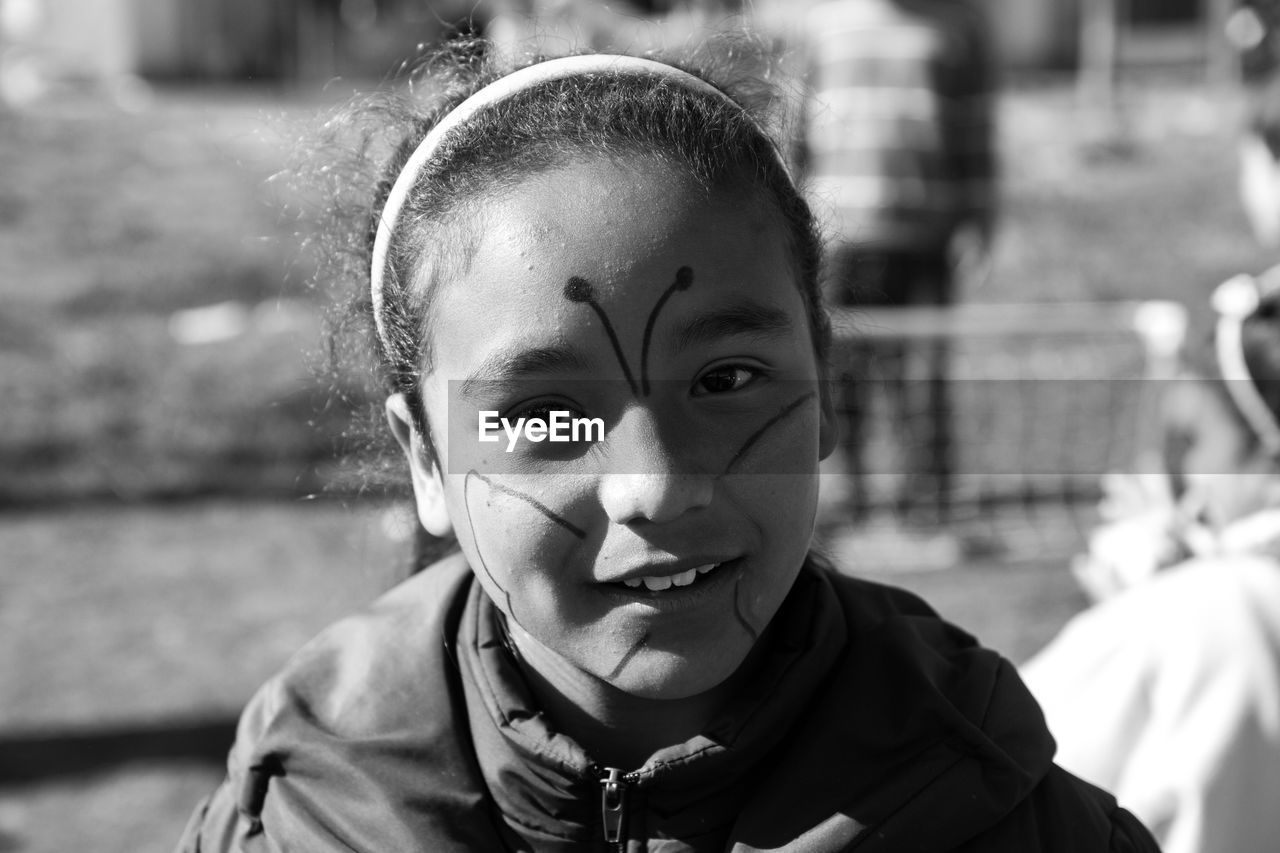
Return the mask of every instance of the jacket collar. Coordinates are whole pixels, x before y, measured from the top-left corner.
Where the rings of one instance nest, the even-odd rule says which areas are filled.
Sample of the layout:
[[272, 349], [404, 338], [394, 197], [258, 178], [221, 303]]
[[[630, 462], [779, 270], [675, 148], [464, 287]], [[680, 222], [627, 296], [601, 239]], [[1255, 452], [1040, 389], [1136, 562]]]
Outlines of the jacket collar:
[[[847, 634], [840, 609], [826, 584], [812, 571], [803, 571], [761, 641], [768, 644], [750, 681], [697, 737], [656, 752], [644, 765], [627, 773], [630, 833], [656, 837], [726, 836], [760, 777], [757, 766], [775, 761], [775, 748], [789, 733], [844, 651]], [[469, 722], [482, 776], [510, 830], [545, 848], [558, 840], [568, 847], [601, 838], [602, 769], [573, 740], [555, 731], [550, 721], [538, 709], [504, 640], [497, 610], [475, 584], [460, 623], [457, 651]]]
[[[1050, 767], [1053, 746], [1035, 704], [1010, 665], [906, 593], [808, 568], [801, 575], [764, 638], [771, 644], [756, 677], [701, 736], [653, 756], [638, 787], [633, 838], [679, 838], [690, 848], [844, 850], [858, 837], [860, 850], [950, 849], [997, 823], [1024, 799]], [[514, 663], [504, 655], [489, 605], [460, 557], [435, 565], [386, 596], [369, 611], [339, 624], [307, 647], [254, 699], [244, 715], [229, 767], [235, 799], [250, 836], [264, 831], [306, 850], [394, 849], [413, 850], [582, 849], [581, 840], [600, 839], [600, 786], [590, 761], [572, 742], [556, 735], [532, 705]]]

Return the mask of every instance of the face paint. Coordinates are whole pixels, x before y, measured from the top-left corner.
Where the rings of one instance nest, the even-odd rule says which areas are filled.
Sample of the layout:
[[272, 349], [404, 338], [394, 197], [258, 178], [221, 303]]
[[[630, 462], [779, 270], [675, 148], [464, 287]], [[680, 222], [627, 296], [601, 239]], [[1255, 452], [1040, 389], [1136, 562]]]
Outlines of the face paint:
[[488, 485], [491, 489], [516, 498], [525, 502], [550, 520], [559, 525], [579, 539], [583, 539], [587, 536], [584, 531], [562, 517], [533, 497], [519, 490], [497, 482], [473, 470], [468, 472], [468, 476], [473, 476]]
[[751, 623], [743, 612], [742, 605], [742, 589], [741, 582], [735, 585], [734, 596], [734, 614], [739, 624], [749, 636], [753, 642], [758, 639], [760, 631]]
[[[444, 462], [440, 484], [462, 548], [493, 601], [521, 630], [512, 632], [516, 644], [535, 642], [575, 668], [638, 697], [675, 699], [702, 693], [723, 682], [741, 665], [787, 594], [807, 554], [816, 505], [822, 422], [818, 400], [819, 374], [787, 239], [778, 215], [747, 194], [705, 190], [663, 164], [622, 165], [604, 161], [564, 166], [519, 182], [491, 206], [469, 269], [440, 289], [433, 307], [435, 364], [422, 386], [428, 423], [450, 424], [437, 448]], [[558, 408], [605, 421], [605, 438], [584, 448], [521, 443], [512, 453], [475, 440], [476, 411], [521, 412]], [[477, 400], [450, 392], [477, 388]]]
[[731, 473], [738, 464], [765, 434], [782, 424], [786, 418], [796, 412], [806, 403], [817, 398], [817, 392], [807, 392], [789, 404], [766, 422], [748, 438], [730, 460], [725, 469], [726, 474]]
[[645, 396], [650, 395], [649, 364], [649, 353], [653, 331], [658, 317], [663, 307], [674, 292], [686, 290], [693, 285], [693, 270], [687, 266], [682, 266], [677, 270], [674, 282], [660, 296], [650, 314], [644, 332], [641, 357], [642, 390]]
[[[602, 321], [621, 368], [633, 395], [638, 392], [630, 366], [606, 311], [596, 302], [591, 284], [583, 278], [575, 276], [569, 279], [564, 290], [565, 297], [572, 302], [587, 304], [595, 311]], [[693, 284], [693, 270], [686, 265], [677, 270], [674, 282], [662, 293], [651, 311], [644, 331], [640, 362], [641, 368], [641, 382], [639, 392], [647, 397], [651, 392], [648, 364], [648, 359], [653, 330], [662, 308], [674, 292], [688, 289]]]
[[612, 683], [617, 682], [629, 663], [645, 648], [649, 640], [649, 634], [645, 633], [623, 655], [613, 670], [608, 673], [604, 678], [605, 681]]
[[637, 386], [619, 340], [606, 312], [595, 299], [593, 289], [589, 282], [581, 278], [571, 276], [564, 289], [564, 296], [571, 302], [587, 304], [594, 310], [601, 320], [620, 366], [633, 395], [637, 393]]

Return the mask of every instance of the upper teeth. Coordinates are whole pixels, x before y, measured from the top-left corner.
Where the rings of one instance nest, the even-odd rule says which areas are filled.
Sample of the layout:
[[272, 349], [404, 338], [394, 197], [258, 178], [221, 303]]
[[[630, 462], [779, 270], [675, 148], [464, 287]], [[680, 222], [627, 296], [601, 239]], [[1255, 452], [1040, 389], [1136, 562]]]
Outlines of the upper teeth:
[[637, 578], [630, 578], [623, 581], [628, 588], [639, 588], [643, 585], [647, 589], [651, 591], [659, 591], [667, 589], [672, 586], [683, 587], [692, 584], [698, 575], [710, 572], [720, 564], [712, 563], [693, 568], [675, 575], [659, 576], [648, 576]]

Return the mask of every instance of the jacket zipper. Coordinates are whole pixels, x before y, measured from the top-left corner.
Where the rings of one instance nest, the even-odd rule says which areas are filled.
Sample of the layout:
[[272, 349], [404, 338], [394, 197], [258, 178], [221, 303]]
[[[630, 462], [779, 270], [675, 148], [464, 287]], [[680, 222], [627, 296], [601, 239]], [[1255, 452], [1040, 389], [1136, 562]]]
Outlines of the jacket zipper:
[[618, 768], [601, 768], [605, 775], [599, 780], [602, 787], [601, 812], [605, 841], [620, 853], [625, 853], [626, 843], [627, 796], [632, 780]]

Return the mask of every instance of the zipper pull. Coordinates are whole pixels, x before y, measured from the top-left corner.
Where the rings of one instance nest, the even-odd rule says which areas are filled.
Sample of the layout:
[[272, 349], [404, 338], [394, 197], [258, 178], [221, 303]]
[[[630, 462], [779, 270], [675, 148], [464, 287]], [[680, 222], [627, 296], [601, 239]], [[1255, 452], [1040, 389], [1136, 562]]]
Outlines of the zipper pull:
[[618, 845], [625, 843], [625, 826], [627, 781], [622, 778], [623, 772], [616, 768], [604, 768], [607, 772], [607, 777], [601, 779], [602, 791], [602, 819], [605, 839], [608, 844]]

